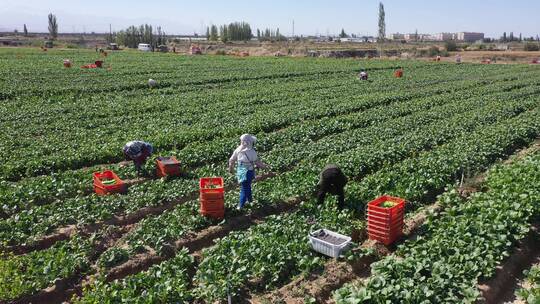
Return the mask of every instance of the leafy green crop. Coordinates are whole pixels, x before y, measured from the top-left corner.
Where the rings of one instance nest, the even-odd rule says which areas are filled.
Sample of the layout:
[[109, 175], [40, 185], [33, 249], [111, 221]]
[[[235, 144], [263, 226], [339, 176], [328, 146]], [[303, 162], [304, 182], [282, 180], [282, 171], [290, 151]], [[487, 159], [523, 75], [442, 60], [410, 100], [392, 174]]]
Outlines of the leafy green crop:
[[79, 237], [75, 237], [71, 240], [59, 243], [52, 247], [46, 250], [34, 252], [27, 255], [16, 256], [9, 254], [4, 254], [0, 255], [0, 301], [5, 301], [14, 300], [26, 295], [32, 294], [44, 288], [51, 286], [56, 280], [69, 278], [79, 273], [84, 273], [89, 267], [89, 257], [92, 251], [92, 242]]
[[373, 275], [364, 285], [349, 285], [335, 292], [334, 298], [337, 303], [419, 303], [425, 301], [435, 303], [475, 303], [480, 294], [476, 287], [479, 279], [488, 278], [494, 274], [495, 268], [508, 255], [516, 242], [524, 237], [529, 230], [532, 217], [540, 214], [540, 207], [537, 203], [540, 199], [540, 153], [508, 166], [500, 166], [491, 171], [487, 182], [488, 192], [474, 194], [468, 201], [463, 201], [454, 189], [439, 199], [446, 208], [441, 215], [430, 218], [426, 225], [428, 231], [415, 240], [407, 242], [398, 249], [397, 256], [391, 256], [373, 265], [372, 269]]
[[186, 251], [180, 251], [174, 258], [162, 264], [154, 266], [146, 271], [127, 277], [122, 280], [117, 280], [109, 284], [103, 281], [99, 278], [86, 288], [84, 292], [84, 297], [75, 300], [75, 303], [139, 303], [188, 303], [193, 298], [189, 290], [189, 276], [186, 269], [193, 267], [193, 258], [188, 255]]
[[540, 300], [540, 265], [536, 265], [527, 270], [524, 273], [526, 277], [525, 283], [529, 286], [519, 289], [516, 294], [527, 303], [530, 304], [537, 304]]
[[[367, 201], [385, 192], [413, 200], [413, 208], [427, 202], [463, 173], [479, 172], [539, 135], [538, 102], [540, 72], [532, 66], [458, 65], [411, 61], [400, 62], [410, 76], [404, 81], [392, 77], [396, 62], [294, 58], [238, 58], [205, 56], [193, 57], [113, 51], [105, 60], [107, 69], [89, 71], [62, 68], [62, 59], [70, 58], [75, 66], [96, 60], [94, 51], [2, 49], [0, 53], [0, 143], [0, 250], [6, 251], [1, 258], [0, 301], [15, 300], [54, 284], [54, 280], [80, 276], [89, 272], [100, 275], [146, 249], [169, 258], [171, 244], [200, 230], [221, 224], [198, 215], [198, 200], [192, 200], [158, 216], [147, 216], [102, 255], [89, 252], [96, 245], [90, 237], [77, 237], [25, 255], [8, 254], [12, 246], [30, 245], [70, 224], [80, 227], [136, 213], [146, 207], [157, 207], [197, 193], [199, 176], [224, 176], [228, 187], [237, 185], [234, 176], [226, 173], [226, 162], [242, 133], [253, 133], [259, 138], [256, 147], [261, 157], [277, 175], [254, 184], [255, 202], [242, 211], [234, 211], [238, 191], [226, 192], [227, 219], [298, 197], [308, 200], [295, 212], [273, 216], [263, 223], [218, 240], [215, 247], [205, 250], [201, 266], [196, 268], [185, 251], [147, 271], [110, 284], [99, 279], [84, 292], [84, 303], [151, 302], [191, 302], [197, 298], [222, 300], [226, 294], [276, 288], [296, 275], [318, 269], [326, 259], [310, 250], [306, 233], [320, 225], [348, 234], [351, 225], [362, 226], [366, 224], [350, 211], [338, 212], [332, 207], [316, 207], [310, 199], [320, 170], [328, 163], [338, 163], [351, 179], [347, 189], [347, 204], [361, 213]], [[144, 167], [153, 172], [155, 156], [176, 155], [187, 173], [181, 178], [150, 179], [129, 187], [128, 194], [100, 197], [93, 194], [91, 173], [111, 168], [126, 180], [136, 178], [132, 165], [121, 166], [123, 144], [136, 138], [152, 142], [157, 151]], [[359, 83], [355, 78], [360, 67], [370, 71], [372, 83]], [[147, 78], [157, 79], [161, 87], [148, 91]], [[57, 259], [65, 260], [65, 268], [58, 266]]]

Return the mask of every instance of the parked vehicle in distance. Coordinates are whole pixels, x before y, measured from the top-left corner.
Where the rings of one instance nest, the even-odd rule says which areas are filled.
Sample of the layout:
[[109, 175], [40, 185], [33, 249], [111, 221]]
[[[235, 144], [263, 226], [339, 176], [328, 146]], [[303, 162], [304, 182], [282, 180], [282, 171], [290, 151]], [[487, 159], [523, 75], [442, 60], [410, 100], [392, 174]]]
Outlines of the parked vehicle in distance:
[[150, 44], [143, 43], [139, 43], [138, 46], [138, 50], [148, 52], [150, 52], [152, 49]]
[[158, 51], [163, 52], [168, 52], [168, 46], [166, 45], [159, 45], [157, 48]]
[[118, 44], [114, 43], [110, 43], [107, 49], [110, 50], [119, 50]]

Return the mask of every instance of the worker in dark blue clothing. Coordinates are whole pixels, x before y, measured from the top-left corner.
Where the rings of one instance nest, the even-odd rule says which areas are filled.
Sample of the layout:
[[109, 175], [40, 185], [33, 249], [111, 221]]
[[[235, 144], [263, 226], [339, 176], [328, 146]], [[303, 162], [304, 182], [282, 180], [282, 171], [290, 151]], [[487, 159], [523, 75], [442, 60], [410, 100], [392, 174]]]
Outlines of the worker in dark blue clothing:
[[333, 164], [328, 164], [323, 170], [320, 175], [320, 179], [317, 188], [317, 196], [319, 204], [323, 204], [327, 193], [333, 194], [338, 196], [338, 207], [341, 211], [345, 207], [344, 198], [344, 188], [348, 181], [347, 178], [339, 167]]
[[130, 160], [134, 162], [135, 167], [137, 171], [137, 175], [139, 176], [141, 175], [142, 167], [148, 158], [152, 155], [153, 151], [153, 146], [149, 143], [142, 141], [131, 141], [126, 144], [123, 149], [123, 152], [126, 160]]

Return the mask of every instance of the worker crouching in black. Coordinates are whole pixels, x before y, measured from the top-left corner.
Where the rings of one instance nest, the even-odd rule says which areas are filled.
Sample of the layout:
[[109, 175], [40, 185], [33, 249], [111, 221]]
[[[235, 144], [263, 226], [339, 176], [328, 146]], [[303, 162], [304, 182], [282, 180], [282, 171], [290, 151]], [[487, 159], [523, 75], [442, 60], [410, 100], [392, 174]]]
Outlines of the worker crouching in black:
[[333, 194], [338, 196], [338, 207], [341, 211], [345, 207], [344, 200], [344, 188], [348, 181], [346, 177], [338, 166], [331, 164], [325, 167], [321, 173], [319, 182], [317, 186], [318, 194], [317, 192], [318, 203], [323, 204], [327, 193]]

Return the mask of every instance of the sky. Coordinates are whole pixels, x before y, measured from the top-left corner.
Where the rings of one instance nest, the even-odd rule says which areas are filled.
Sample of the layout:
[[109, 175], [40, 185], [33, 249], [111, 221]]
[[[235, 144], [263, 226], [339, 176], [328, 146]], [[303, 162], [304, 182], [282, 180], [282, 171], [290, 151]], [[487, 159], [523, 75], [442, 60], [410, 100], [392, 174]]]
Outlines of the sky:
[[[204, 33], [207, 25], [244, 21], [250, 23], [254, 32], [258, 28], [279, 28], [282, 34], [292, 35], [294, 19], [295, 35], [338, 34], [343, 27], [348, 34], [377, 35], [378, 9], [379, 1], [371, 0], [352, 0], [333, 1], [325, 0], [274, 0], [270, 1], [256, 0], [207, 0], [203, 1], [165, 0], [91, 0], [0, 0], [0, 31], [22, 30], [25, 23], [30, 32], [47, 32], [47, 14], [52, 13], [57, 16], [60, 32], [108, 32], [110, 24], [113, 30], [120, 30], [134, 24], [148, 23], [156, 26], [161, 25], [167, 34], [183, 34]], [[396, 32], [405, 33], [432, 33], [465, 31], [484, 32], [489, 37], [499, 37], [505, 31], [526, 37], [540, 35], [540, 0], [455, 0], [449, 1], [385, 0], [387, 34]]]

